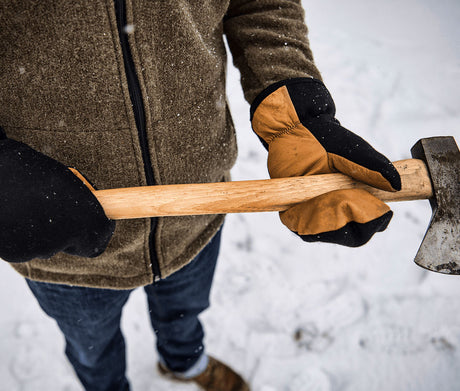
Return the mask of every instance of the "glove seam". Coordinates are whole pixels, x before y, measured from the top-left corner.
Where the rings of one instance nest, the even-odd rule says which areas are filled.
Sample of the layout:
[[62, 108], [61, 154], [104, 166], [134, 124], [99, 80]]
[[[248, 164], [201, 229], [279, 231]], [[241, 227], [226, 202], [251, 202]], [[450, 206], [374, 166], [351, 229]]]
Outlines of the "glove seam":
[[[330, 171], [333, 172], [337, 172], [337, 170], [331, 164], [331, 160], [332, 160], [330, 155], [332, 154], [330, 153], [329, 153], [319, 141], [318, 142], [321, 146], [326, 152], [327, 158], [327, 163]], [[316, 140], [316, 137], [315, 138]]]
[[272, 141], [273, 141], [277, 138], [285, 134], [289, 134], [290, 133], [296, 128], [300, 125], [302, 125], [302, 124], [299, 120], [289, 127], [278, 132], [269, 137], [267, 141], [267, 144], [270, 145]]

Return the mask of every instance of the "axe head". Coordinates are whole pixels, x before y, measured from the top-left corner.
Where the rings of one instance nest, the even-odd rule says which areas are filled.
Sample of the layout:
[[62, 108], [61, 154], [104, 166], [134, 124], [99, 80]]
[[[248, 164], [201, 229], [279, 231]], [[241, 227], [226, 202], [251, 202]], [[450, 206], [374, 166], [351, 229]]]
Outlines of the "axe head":
[[416, 256], [415, 261], [418, 265], [431, 271], [456, 275], [460, 275], [460, 152], [453, 137], [433, 137], [419, 140], [411, 150], [412, 157], [424, 160], [427, 166], [433, 189], [433, 197], [430, 201], [433, 212], [430, 224]]

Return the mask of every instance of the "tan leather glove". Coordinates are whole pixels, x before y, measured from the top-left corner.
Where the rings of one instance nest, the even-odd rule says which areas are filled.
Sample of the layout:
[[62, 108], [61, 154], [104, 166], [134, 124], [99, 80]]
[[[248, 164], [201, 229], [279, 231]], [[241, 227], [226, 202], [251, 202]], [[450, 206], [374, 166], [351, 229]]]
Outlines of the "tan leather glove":
[[[253, 128], [268, 150], [268, 167], [271, 178], [299, 176], [341, 172], [369, 185], [388, 191], [396, 191], [401, 189], [400, 176], [390, 161], [374, 149], [364, 140], [341, 126], [335, 118], [335, 106], [331, 96], [322, 82], [316, 79], [301, 78], [286, 80], [275, 84], [266, 89], [256, 98], [251, 107], [251, 119]], [[334, 191], [293, 206], [280, 214], [281, 221], [304, 240], [310, 242], [317, 241], [330, 242], [353, 247], [359, 246], [367, 242], [376, 232], [383, 231], [389, 223], [392, 213], [388, 206], [364, 190], [354, 189]]]

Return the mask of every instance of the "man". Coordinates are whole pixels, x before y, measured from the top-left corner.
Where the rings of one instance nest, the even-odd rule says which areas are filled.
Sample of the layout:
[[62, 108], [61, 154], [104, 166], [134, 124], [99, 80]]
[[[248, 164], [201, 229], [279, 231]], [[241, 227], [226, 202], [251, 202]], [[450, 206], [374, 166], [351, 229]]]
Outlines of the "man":
[[[252, 127], [268, 150], [268, 166], [271, 177], [319, 174], [340, 171], [385, 190], [399, 190], [401, 179], [390, 162], [362, 139], [343, 128], [335, 118], [334, 104], [313, 61], [300, 1], [271, 0], [195, 2], [179, 1], [158, 2], [117, 0], [68, 2], [62, 1], [1, 1], [1, 11], [0, 150], [0, 256], [24, 276], [43, 310], [56, 320], [66, 339], [66, 353], [86, 391], [129, 390], [125, 372], [124, 342], [120, 329], [121, 311], [133, 288], [144, 287], [157, 340], [160, 373], [177, 380], [194, 382], [206, 390], [246, 390], [250, 388], [234, 370], [205, 353], [203, 342], [204, 331], [197, 317], [206, 308], [218, 253], [223, 216], [197, 216], [119, 221], [110, 221], [86, 185], [67, 168], [74, 167], [98, 188], [225, 181], [237, 155], [234, 131], [225, 98], [225, 51], [223, 39], [226, 35], [251, 111]], [[374, 233], [386, 229], [392, 214], [387, 206], [361, 189], [332, 192], [293, 207], [280, 215], [282, 222], [305, 241], [326, 241], [355, 247], [366, 243]]]

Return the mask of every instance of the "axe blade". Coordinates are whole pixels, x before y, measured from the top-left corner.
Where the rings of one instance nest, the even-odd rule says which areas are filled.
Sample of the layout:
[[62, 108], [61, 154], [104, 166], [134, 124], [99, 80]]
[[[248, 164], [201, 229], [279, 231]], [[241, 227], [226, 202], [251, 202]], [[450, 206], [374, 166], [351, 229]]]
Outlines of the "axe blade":
[[416, 264], [431, 271], [460, 276], [460, 152], [453, 137], [434, 137], [419, 140], [411, 150], [412, 156], [425, 161], [429, 172], [433, 188], [433, 197], [430, 201], [433, 212], [430, 224], [415, 258]]

